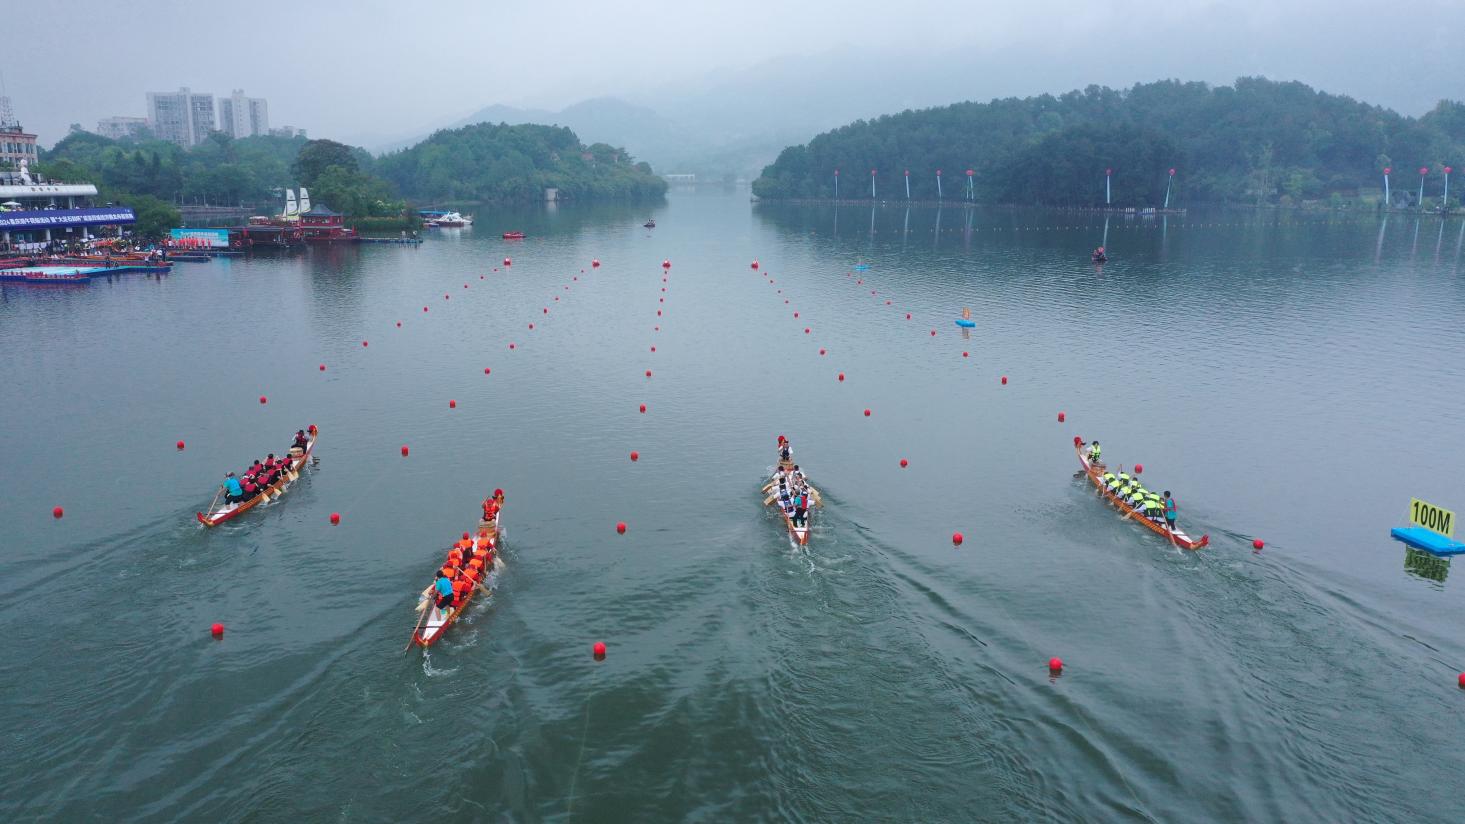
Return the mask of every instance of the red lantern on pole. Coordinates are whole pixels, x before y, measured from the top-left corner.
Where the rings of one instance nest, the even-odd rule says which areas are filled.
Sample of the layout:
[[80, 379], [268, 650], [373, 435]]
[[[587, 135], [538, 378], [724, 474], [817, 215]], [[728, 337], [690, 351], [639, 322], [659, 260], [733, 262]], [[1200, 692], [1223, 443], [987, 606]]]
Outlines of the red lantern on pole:
[[1387, 175], [1391, 174], [1393, 168], [1389, 167], [1385, 167], [1383, 170], [1383, 174]]
[[1169, 176], [1173, 177], [1176, 173], [1176, 169], [1172, 167], [1168, 171]]
[[972, 169], [968, 169], [966, 170], [966, 174], [969, 178], [970, 177], [974, 176], [974, 170]]
[[1428, 167], [1420, 167], [1419, 172], [1420, 176], [1425, 176], [1429, 173]]

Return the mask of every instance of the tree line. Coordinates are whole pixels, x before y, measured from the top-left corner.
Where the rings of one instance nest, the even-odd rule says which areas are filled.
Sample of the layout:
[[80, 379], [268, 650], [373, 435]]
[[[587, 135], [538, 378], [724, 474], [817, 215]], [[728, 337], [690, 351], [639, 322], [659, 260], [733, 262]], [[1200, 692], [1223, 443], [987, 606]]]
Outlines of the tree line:
[[884, 199], [904, 198], [903, 172], [909, 169], [912, 198], [937, 198], [936, 170], [940, 170], [945, 199], [962, 200], [969, 168], [979, 202], [1083, 207], [1104, 205], [1105, 170], [1110, 168], [1114, 206], [1161, 206], [1171, 168], [1176, 169], [1172, 202], [1295, 203], [1311, 200], [1353, 200], [1382, 189], [1382, 169], [1395, 166], [1394, 205], [1414, 205], [1419, 167], [1430, 167], [1433, 182], [1426, 192], [1426, 206], [1439, 205], [1440, 169], [1453, 163], [1465, 167], [1465, 104], [1446, 100], [1418, 119], [1293, 82], [1243, 77], [1230, 86], [1168, 80], [1119, 90], [1096, 86], [1063, 94], [962, 103], [862, 120], [817, 136], [807, 144], [786, 148], [754, 183], [754, 193], [763, 198], [830, 198], [838, 168], [841, 198], [870, 198], [870, 170], [876, 170], [876, 192]]

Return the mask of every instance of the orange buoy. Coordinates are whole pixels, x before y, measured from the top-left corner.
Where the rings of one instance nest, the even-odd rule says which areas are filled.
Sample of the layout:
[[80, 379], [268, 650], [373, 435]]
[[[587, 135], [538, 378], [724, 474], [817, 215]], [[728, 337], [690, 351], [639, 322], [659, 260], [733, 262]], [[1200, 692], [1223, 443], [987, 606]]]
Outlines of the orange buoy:
[[225, 627], [223, 623], [219, 622], [215, 622], [211, 626], [210, 630], [213, 637], [217, 639], [222, 638], [225, 631]]
[[64, 514], [64, 509], [60, 506], [55, 506], [52, 511], [53, 518], [58, 519], [62, 518]]
[[329, 520], [332, 525], [338, 525], [341, 519], [340, 514], [336, 512], [332, 512], [329, 517]]
[[618, 522], [616, 525], [616, 530], [618, 534], [625, 534], [627, 527], [625, 522]]
[[630, 452], [630, 458], [632, 462], [637, 462], [639, 459], [639, 453], [634, 450]]
[[176, 450], [185, 450], [185, 440], [178, 440], [176, 443]]
[[403, 457], [407, 457], [409, 454], [409, 446], [404, 444], [400, 448], [400, 452]]
[[592, 648], [594, 658], [598, 660], [604, 659], [607, 648], [605, 642], [595, 642]]

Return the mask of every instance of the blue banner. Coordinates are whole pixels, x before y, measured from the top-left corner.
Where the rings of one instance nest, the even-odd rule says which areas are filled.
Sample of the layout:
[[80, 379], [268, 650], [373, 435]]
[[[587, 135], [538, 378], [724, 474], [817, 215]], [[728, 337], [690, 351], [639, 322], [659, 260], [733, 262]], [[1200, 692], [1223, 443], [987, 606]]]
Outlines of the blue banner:
[[106, 208], [66, 209], [0, 212], [0, 229], [8, 231], [135, 223], [136, 219], [133, 210], [127, 207], [107, 207]]
[[175, 228], [170, 231], [170, 238], [175, 246], [186, 248], [192, 247], [205, 248], [222, 248], [227, 249], [229, 245], [229, 229], [199, 228]]

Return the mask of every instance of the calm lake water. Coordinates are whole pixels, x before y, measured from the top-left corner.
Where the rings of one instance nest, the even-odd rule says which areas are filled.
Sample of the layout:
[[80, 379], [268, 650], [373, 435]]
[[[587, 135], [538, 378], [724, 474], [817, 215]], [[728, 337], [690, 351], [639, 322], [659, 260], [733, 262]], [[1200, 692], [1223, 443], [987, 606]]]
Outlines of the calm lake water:
[[[476, 228], [432, 234], [419, 248], [380, 246], [179, 265], [166, 277], [123, 276], [81, 288], [0, 288], [5, 473], [0, 478], [0, 819], [7, 821], [1461, 821], [1465, 573], [1411, 558], [1387, 531], [1406, 522], [1410, 496], [1465, 509], [1459, 442], [1465, 434], [1465, 221], [1434, 218], [1223, 213], [1108, 223], [1110, 262], [1099, 271], [1086, 258], [1107, 232], [1101, 215], [749, 204], [746, 190], [674, 194], [663, 206], [480, 211]], [[438, 647], [405, 653], [417, 593], [493, 487], [506, 489], [504, 571]], [[1185, 554], [1105, 508], [1073, 474], [1075, 436], [1101, 440], [1110, 464], [1143, 463], [1149, 486], [1175, 492], [1184, 528], [1211, 536], [1209, 549]], [[288, 445], [291, 432], [318, 424], [320, 463], [278, 503], [206, 532], [194, 521], [225, 471]], [[780, 433], [826, 498], [811, 545], [796, 552], [758, 494]], [[966, 305], [978, 326], [965, 335], [952, 322]]]

